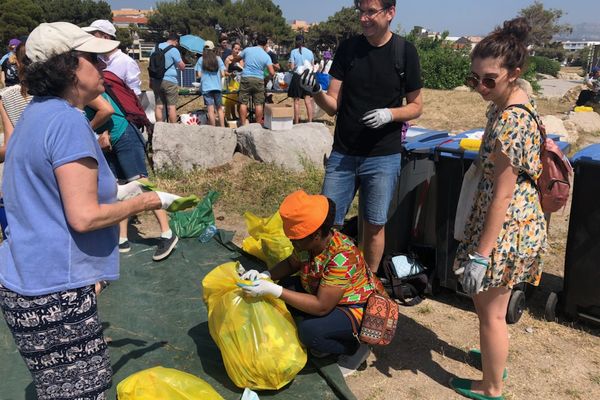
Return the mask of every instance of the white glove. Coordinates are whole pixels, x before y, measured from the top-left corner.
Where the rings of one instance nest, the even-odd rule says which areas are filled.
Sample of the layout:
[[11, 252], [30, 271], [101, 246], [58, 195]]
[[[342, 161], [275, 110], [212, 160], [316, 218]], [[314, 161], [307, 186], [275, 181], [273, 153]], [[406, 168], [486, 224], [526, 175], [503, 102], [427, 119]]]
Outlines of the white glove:
[[317, 82], [316, 75], [312, 70], [306, 70], [301, 74], [300, 85], [304, 90], [309, 92], [313, 95], [321, 92], [321, 85]]
[[391, 111], [387, 108], [380, 109], [375, 109], [365, 113], [362, 119], [363, 124], [369, 128], [374, 129], [379, 128], [391, 122], [393, 118]]
[[282, 295], [283, 287], [268, 280], [259, 279], [255, 281], [250, 285], [246, 285], [238, 282], [238, 286], [242, 288], [244, 294], [248, 295], [252, 297], [260, 297], [268, 295], [278, 298]]
[[255, 281], [261, 279], [270, 279], [271, 277], [270, 272], [268, 271], [259, 272], [259, 271], [252, 269], [247, 271], [246, 271], [241, 275], [241, 279], [244, 280], [248, 280]]
[[166, 209], [176, 200], [182, 197], [180, 196], [169, 193], [157, 191], [153, 192], [158, 195], [162, 205], [161, 206], [162, 209]]
[[136, 196], [144, 192], [143, 185], [137, 181], [133, 181], [123, 185], [118, 185], [117, 200], [122, 201]]
[[489, 264], [489, 260], [479, 254], [475, 253], [475, 255], [469, 255], [469, 261], [464, 262], [455, 272], [456, 276], [462, 274], [460, 281], [464, 291], [468, 295], [472, 296], [481, 291], [485, 275]]

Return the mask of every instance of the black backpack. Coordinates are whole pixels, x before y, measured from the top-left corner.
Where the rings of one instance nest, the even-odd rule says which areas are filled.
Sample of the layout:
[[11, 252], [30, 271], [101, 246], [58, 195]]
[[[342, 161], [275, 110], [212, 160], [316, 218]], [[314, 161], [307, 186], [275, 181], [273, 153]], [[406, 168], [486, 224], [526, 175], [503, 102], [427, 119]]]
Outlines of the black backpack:
[[399, 300], [403, 306], [413, 306], [419, 304], [423, 301], [425, 293], [428, 287], [430, 271], [427, 267], [419, 263], [415, 255], [406, 256], [411, 263], [416, 263], [421, 271], [412, 275], [401, 277], [397, 277], [392, 259], [396, 256], [404, 254], [402, 253], [396, 253], [384, 256], [380, 265], [380, 270], [383, 275], [382, 281], [385, 288], [389, 295]]
[[165, 54], [171, 49], [176, 46], [170, 45], [163, 49], [159, 48], [159, 44], [156, 44], [154, 51], [151, 55], [149, 61], [148, 70], [150, 78], [157, 80], [162, 80], [165, 74], [166, 70], [170, 68], [174, 63], [167, 67], [166, 68], [166, 63]]

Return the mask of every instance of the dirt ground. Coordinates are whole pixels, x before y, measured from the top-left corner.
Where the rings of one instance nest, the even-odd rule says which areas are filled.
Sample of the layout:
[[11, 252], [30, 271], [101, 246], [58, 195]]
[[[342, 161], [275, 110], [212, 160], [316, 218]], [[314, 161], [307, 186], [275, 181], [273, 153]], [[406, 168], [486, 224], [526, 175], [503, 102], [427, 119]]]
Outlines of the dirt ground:
[[[482, 374], [467, 363], [467, 350], [478, 347], [478, 324], [471, 301], [452, 293], [445, 292], [412, 308], [402, 306], [397, 337], [390, 346], [375, 349], [362, 369], [346, 381], [360, 400], [405, 399], [462, 399], [448, 387], [448, 380], [454, 376], [478, 379]], [[553, 214], [550, 229], [550, 241], [551, 249], [545, 258], [545, 271], [540, 287], [528, 294], [527, 309], [518, 323], [509, 327], [510, 337], [509, 374], [504, 393], [506, 399], [600, 399], [600, 328], [562, 320], [549, 322], [544, 319], [544, 306], [550, 292], [561, 290], [562, 283], [565, 246], [569, 217], [568, 206], [565, 211]], [[425, 90], [425, 112], [416, 123], [427, 128], [448, 130], [454, 133], [483, 126], [486, 105], [475, 93]], [[217, 205], [215, 209], [219, 227], [236, 231], [235, 241], [238, 245], [246, 234], [242, 215], [225, 214]], [[567, 111], [570, 105], [557, 101], [539, 100], [538, 105], [542, 114], [559, 114]], [[600, 141], [599, 135], [582, 136], [575, 147]], [[251, 161], [241, 155], [233, 163], [237, 169]], [[140, 228], [150, 234], [153, 228], [143, 221]], [[329, 118], [321, 119], [333, 129], [333, 120]]]

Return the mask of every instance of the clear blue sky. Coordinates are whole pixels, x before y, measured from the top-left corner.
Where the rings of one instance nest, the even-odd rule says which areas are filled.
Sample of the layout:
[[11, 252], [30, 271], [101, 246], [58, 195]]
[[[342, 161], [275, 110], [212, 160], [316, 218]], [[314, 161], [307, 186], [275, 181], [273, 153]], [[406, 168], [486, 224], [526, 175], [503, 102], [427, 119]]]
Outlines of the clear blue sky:
[[[448, 30], [452, 36], [486, 34], [503, 21], [515, 17], [519, 10], [533, 3], [533, 0], [435, 0], [421, 1], [397, 0], [397, 15], [393, 23], [394, 30], [399, 23], [404, 31], [408, 31], [415, 25], [423, 26], [434, 31], [440, 31]], [[275, 0], [274, 3], [280, 6], [287, 20], [297, 19], [318, 22], [325, 20], [331, 15], [343, 7], [353, 5], [353, 0]], [[592, 5], [597, 0], [541, 0], [546, 8], [562, 9], [566, 14], [560, 22], [573, 24], [598, 21], [598, 5]], [[156, 4], [156, 0], [107, 0], [114, 9], [125, 8], [149, 8]]]

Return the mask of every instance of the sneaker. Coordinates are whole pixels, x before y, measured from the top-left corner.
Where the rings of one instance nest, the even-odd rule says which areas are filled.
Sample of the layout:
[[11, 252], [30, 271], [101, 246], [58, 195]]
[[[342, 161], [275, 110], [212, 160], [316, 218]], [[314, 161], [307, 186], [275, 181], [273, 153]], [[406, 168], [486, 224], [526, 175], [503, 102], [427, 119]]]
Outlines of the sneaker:
[[159, 242], [156, 250], [152, 258], [155, 261], [160, 261], [167, 258], [171, 254], [175, 247], [178, 241], [178, 236], [174, 235], [169, 239], [163, 238], [159, 238]]
[[121, 253], [126, 253], [130, 251], [131, 249], [130, 243], [129, 241], [125, 241], [125, 242], [118, 245], [119, 251]]
[[370, 347], [366, 344], [362, 343], [354, 354], [350, 355], [341, 355], [338, 359], [338, 366], [343, 376], [347, 377], [355, 373], [360, 366], [366, 361], [370, 354]]

